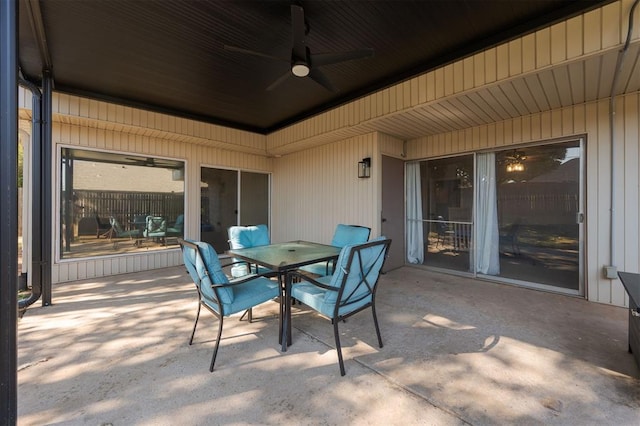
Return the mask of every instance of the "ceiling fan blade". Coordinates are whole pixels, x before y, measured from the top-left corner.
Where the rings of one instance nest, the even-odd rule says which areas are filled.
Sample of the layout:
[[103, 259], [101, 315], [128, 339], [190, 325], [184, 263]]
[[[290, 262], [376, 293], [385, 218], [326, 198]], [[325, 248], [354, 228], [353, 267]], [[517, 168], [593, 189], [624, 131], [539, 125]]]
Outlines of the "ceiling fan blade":
[[312, 68], [308, 78], [310, 78], [317, 83], [322, 86], [326, 89], [332, 92], [337, 92], [337, 89], [331, 82], [320, 70]]
[[346, 52], [341, 52], [317, 54], [312, 54], [310, 60], [312, 66], [323, 66], [352, 60], [373, 57], [374, 55], [374, 50], [370, 48]]
[[301, 5], [291, 4], [292, 28], [293, 54], [297, 60], [306, 60], [306, 46], [305, 44], [306, 28], [303, 9]]
[[287, 70], [287, 72], [277, 79], [270, 85], [265, 90], [270, 91], [274, 89], [281, 84], [286, 80], [292, 75], [290, 70]]
[[255, 51], [234, 46], [227, 45], [223, 45], [223, 49], [227, 51], [246, 54], [261, 57], [268, 59], [276, 60], [285, 62], [289, 62], [289, 59], [286, 59], [259, 52]]

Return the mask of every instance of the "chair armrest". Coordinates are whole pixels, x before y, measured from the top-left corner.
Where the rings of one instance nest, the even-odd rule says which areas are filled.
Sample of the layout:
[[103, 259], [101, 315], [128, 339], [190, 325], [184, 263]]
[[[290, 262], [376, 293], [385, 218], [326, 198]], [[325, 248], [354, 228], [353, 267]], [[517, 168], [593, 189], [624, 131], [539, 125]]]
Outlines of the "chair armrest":
[[295, 271], [287, 273], [293, 278], [300, 278], [300, 279], [308, 282], [318, 287], [331, 291], [337, 291], [340, 289], [339, 288], [327, 285], [320, 282], [304, 274]]
[[227, 284], [214, 284], [213, 287], [221, 287], [237, 285], [250, 281], [254, 279], [262, 277], [267, 278], [271, 278], [275, 277], [279, 274], [274, 271], [270, 271], [272, 272], [267, 272], [259, 274], [249, 274], [243, 277], [237, 278], [232, 280]]
[[222, 264], [221, 265], [222, 269], [223, 268], [238, 264], [248, 264], [248, 262], [241, 260], [236, 260], [238, 261], [233, 261], [228, 263]]

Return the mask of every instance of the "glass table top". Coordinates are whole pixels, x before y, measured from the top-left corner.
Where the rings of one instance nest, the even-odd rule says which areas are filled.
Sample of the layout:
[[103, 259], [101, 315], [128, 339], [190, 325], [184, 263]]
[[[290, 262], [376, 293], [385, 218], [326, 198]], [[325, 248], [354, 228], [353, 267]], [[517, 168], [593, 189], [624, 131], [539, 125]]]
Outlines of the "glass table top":
[[267, 267], [273, 270], [283, 270], [295, 268], [308, 264], [326, 260], [336, 259], [340, 252], [341, 248], [333, 246], [304, 241], [293, 241], [291, 242], [279, 243], [263, 246], [240, 249], [231, 249], [226, 252], [231, 256]]

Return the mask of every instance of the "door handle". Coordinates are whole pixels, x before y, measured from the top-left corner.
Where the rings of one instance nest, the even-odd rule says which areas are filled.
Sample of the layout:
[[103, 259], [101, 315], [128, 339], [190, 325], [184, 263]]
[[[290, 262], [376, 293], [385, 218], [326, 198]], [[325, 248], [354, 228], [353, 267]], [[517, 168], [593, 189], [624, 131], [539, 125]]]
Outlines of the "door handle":
[[387, 219], [386, 218], [382, 218], [382, 220], [381, 220], [383, 223], [387, 221]]

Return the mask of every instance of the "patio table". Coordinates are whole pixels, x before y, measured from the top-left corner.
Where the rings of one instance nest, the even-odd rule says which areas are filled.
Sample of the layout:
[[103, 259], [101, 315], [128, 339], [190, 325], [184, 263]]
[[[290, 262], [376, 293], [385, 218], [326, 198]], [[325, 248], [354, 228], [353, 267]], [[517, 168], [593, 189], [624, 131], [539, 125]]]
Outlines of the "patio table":
[[318, 262], [334, 260], [338, 258], [341, 248], [333, 246], [305, 241], [293, 241], [240, 249], [231, 249], [227, 251], [229, 255], [242, 260], [265, 267], [277, 272], [281, 290], [280, 304], [279, 335], [279, 341], [282, 345], [282, 352], [287, 351], [287, 346], [291, 344], [291, 330], [290, 307], [288, 301], [291, 286], [290, 277], [286, 273], [302, 266]]

